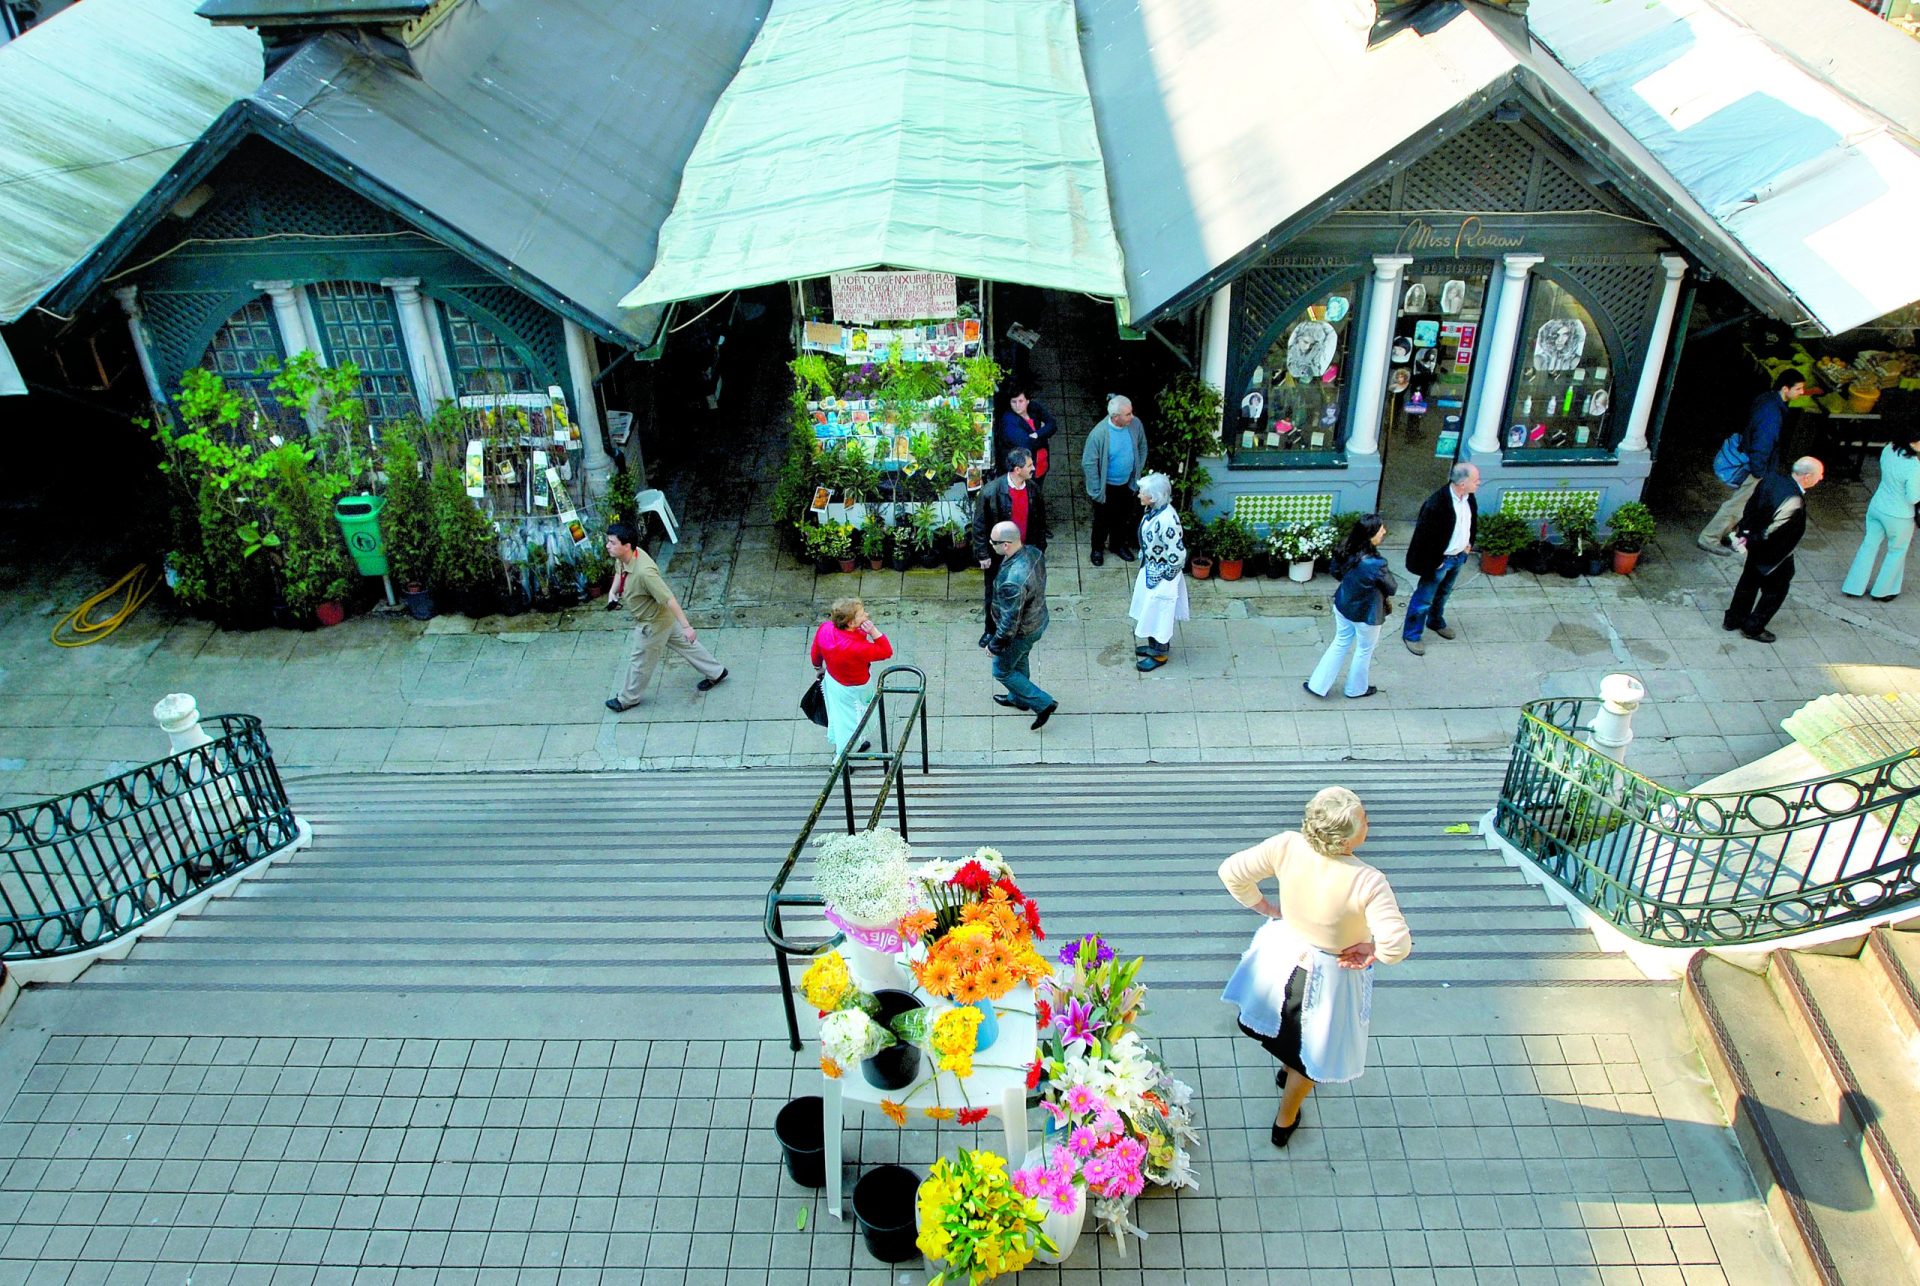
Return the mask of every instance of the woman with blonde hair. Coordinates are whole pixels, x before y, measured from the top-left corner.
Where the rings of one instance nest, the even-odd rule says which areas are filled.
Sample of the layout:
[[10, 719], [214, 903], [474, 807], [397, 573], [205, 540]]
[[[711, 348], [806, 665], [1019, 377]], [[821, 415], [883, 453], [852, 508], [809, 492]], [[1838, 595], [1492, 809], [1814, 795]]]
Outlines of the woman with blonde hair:
[[[1275, 1083], [1285, 1085], [1270, 1135], [1273, 1146], [1284, 1148], [1298, 1125], [1304, 1102], [1315, 1084], [1355, 1080], [1364, 1071], [1374, 964], [1396, 964], [1411, 953], [1412, 938], [1387, 879], [1353, 854], [1368, 836], [1368, 818], [1359, 797], [1344, 787], [1329, 787], [1318, 792], [1306, 807], [1300, 831], [1283, 832], [1226, 859], [1219, 876], [1235, 900], [1267, 917], [1228, 983], [1221, 998], [1240, 1009], [1239, 1027], [1282, 1064]], [[1270, 876], [1277, 882], [1278, 903], [1267, 901], [1259, 884]]]
[[[844, 750], [873, 696], [872, 662], [891, 658], [894, 654], [891, 642], [879, 631], [858, 598], [843, 598], [832, 603], [829, 615], [816, 630], [809, 649], [810, 660], [818, 672], [828, 720], [826, 732], [836, 754]], [[864, 741], [858, 750], [867, 750], [869, 743]]]

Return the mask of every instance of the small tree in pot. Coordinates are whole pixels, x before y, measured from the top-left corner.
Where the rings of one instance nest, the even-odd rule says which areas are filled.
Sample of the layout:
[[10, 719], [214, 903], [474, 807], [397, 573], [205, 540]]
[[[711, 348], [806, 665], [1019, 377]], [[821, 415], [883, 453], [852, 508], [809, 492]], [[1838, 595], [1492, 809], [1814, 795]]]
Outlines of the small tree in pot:
[[1637, 501], [1629, 501], [1622, 504], [1615, 510], [1608, 523], [1614, 570], [1617, 574], [1626, 575], [1633, 571], [1646, 544], [1655, 534], [1656, 524], [1651, 512], [1646, 505]]
[[1510, 557], [1531, 545], [1534, 539], [1534, 530], [1529, 521], [1515, 514], [1501, 510], [1480, 517], [1474, 542], [1480, 555], [1480, 568], [1486, 576], [1499, 576], [1507, 574]]
[[1236, 517], [1230, 514], [1219, 518], [1213, 525], [1211, 533], [1211, 551], [1218, 563], [1220, 579], [1234, 582], [1242, 577], [1246, 560], [1259, 546], [1249, 526]]
[[1191, 513], [1181, 513], [1181, 519], [1186, 547], [1188, 552], [1191, 572], [1195, 579], [1203, 580], [1211, 578], [1214, 566], [1213, 547], [1213, 530], [1211, 526]]

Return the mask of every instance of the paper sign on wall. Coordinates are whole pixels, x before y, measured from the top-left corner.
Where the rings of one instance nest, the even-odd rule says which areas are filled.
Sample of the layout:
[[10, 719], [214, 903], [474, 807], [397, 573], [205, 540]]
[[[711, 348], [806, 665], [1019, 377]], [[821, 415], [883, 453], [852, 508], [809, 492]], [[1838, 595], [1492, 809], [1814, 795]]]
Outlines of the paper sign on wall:
[[841, 321], [869, 323], [890, 320], [907, 320], [955, 317], [958, 312], [956, 276], [949, 273], [909, 271], [840, 273], [831, 275], [832, 316]]
[[466, 494], [471, 498], [479, 499], [485, 496], [484, 473], [484, 441], [478, 438], [469, 440], [466, 451], [464, 475]]

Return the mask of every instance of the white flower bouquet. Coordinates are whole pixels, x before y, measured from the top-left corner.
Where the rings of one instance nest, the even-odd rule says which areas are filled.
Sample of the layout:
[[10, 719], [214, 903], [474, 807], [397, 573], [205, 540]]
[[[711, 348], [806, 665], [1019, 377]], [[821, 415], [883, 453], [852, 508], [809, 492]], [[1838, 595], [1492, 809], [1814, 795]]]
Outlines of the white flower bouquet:
[[819, 842], [813, 872], [813, 886], [833, 912], [849, 923], [873, 929], [896, 923], [914, 904], [914, 882], [911, 868], [912, 850], [895, 830], [877, 829], [850, 835], [833, 835]]
[[896, 1038], [859, 1008], [835, 1011], [821, 1021], [820, 1038], [824, 1055], [839, 1067], [850, 1068], [896, 1043]]

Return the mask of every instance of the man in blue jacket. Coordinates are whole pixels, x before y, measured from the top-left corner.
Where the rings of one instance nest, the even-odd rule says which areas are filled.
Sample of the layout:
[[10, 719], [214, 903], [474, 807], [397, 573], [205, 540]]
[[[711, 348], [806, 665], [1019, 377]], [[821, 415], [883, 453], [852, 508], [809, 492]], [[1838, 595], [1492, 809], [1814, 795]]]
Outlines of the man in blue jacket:
[[1726, 538], [1751, 498], [1760, 480], [1780, 472], [1778, 456], [1787, 403], [1806, 394], [1806, 376], [1797, 370], [1788, 367], [1776, 380], [1772, 389], [1757, 396], [1751, 406], [1747, 422], [1740, 435], [1742, 449], [1747, 456], [1749, 476], [1735, 489], [1700, 532], [1696, 541], [1702, 549], [1719, 556], [1730, 556], [1734, 551]]

